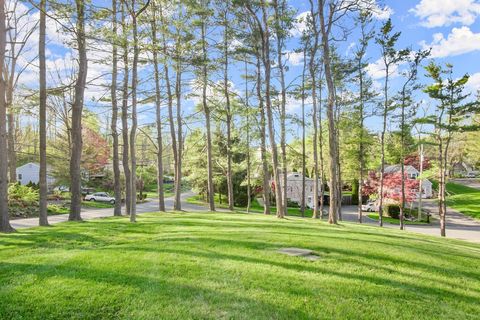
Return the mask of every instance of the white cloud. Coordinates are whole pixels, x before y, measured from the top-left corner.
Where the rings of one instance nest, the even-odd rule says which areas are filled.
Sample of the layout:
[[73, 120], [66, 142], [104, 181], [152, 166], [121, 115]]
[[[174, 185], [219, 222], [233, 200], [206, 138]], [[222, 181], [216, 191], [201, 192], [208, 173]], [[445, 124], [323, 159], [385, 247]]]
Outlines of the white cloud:
[[448, 26], [455, 23], [459, 23], [463, 25], [470, 25], [474, 23], [476, 19], [480, 14], [480, 1], [476, 0], [422, 0], [413, 8], [409, 10], [421, 19], [421, 25], [429, 28], [445, 26]]
[[388, 6], [382, 7], [382, 8], [375, 4], [373, 9], [372, 12], [372, 17], [378, 20], [385, 20], [389, 19], [394, 12], [392, 8]]
[[466, 86], [466, 89], [474, 94], [476, 94], [480, 88], [480, 72], [470, 75], [469, 81]]
[[[367, 67], [366, 67], [368, 75], [374, 80], [381, 79], [385, 77], [385, 67], [384, 63], [383, 58], [379, 58], [379, 59], [372, 63], [369, 63]], [[393, 78], [397, 76], [398, 76], [398, 65], [391, 65], [389, 71], [389, 76]]]
[[307, 30], [307, 21], [310, 14], [310, 11], [306, 11], [297, 15], [293, 24], [293, 28], [290, 30], [290, 34], [294, 37], [298, 37], [302, 36], [303, 32]]
[[303, 52], [288, 51], [287, 53], [286, 51], [287, 62], [292, 66], [299, 66], [303, 64], [304, 55]]
[[429, 45], [424, 41], [420, 42], [420, 45], [425, 49], [431, 48], [431, 58], [439, 58], [459, 55], [470, 52], [480, 50], [480, 33], [473, 33], [469, 27], [464, 26], [460, 28], [453, 28], [453, 29], [446, 39], [442, 33], [437, 33], [433, 35], [433, 40]]

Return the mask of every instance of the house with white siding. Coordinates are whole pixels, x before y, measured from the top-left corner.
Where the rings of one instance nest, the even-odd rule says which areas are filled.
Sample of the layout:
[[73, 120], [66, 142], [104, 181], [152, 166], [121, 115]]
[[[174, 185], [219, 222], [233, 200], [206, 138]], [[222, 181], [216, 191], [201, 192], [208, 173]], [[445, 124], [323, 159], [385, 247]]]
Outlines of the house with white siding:
[[[422, 190], [421, 197], [424, 198], [432, 198], [433, 194], [433, 187], [431, 182], [427, 179], [422, 179]], [[408, 179], [416, 179], [419, 177], [420, 173], [416, 168], [410, 165], [405, 165], [404, 167], [404, 171]], [[401, 171], [401, 165], [391, 165], [385, 167], [384, 172], [386, 174], [396, 173], [400, 173]]]
[[[17, 168], [16, 169], [17, 180], [20, 184], [25, 185], [31, 182], [32, 183], [39, 184], [39, 176], [40, 166], [38, 163], [34, 163], [30, 162]], [[50, 187], [55, 184], [55, 178], [51, 175], [49, 173], [50, 170], [47, 167], [47, 186]]]

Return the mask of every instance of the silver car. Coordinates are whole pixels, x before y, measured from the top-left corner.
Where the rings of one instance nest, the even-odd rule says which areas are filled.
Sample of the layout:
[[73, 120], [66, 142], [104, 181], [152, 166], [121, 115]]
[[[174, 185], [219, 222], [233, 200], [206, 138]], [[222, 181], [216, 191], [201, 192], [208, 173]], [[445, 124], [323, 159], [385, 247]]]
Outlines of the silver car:
[[115, 203], [115, 198], [109, 195], [108, 193], [104, 192], [95, 192], [97, 193], [90, 194], [85, 197], [86, 202], [87, 201], [91, 201], [106, 202], [113, 204]]

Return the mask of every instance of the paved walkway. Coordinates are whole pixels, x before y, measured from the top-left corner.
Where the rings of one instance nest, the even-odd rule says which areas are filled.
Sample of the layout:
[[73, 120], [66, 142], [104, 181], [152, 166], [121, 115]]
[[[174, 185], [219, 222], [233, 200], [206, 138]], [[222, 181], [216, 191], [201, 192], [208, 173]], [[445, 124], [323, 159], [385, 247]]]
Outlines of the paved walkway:
[[[100, 209], [84, 208], [82, 211], [82, 219], [87, 220], [98, 218], [113, 216], [113, 208]], [[182, 210], [193, 212], [205, 212], [209, 210], [203, 206], [187, 203], [186, 199], [196, 194], [192, 192], [186, 192], [181, 195]], [[34, 227], [38, 226], [38, 218], [28, 218], [22, 219], [11, 220], [12, 227], [16, 229]], [[158, 211], [158, 201], [151, 199], [151, 200], [137, 205], [137, 214]], [[53, 215], [48, 217], [49, 223], [52, 224], [68, 221], [68, 214], [62, 214], [60, 215]], [[166, 210], [173, 210], [173, 197], [165, 198]]]
[[452, 179], [451, 181], [455, 183], [460, 184], [473, 188], [478, 189], [480, 190], [480, 179], [472, 178], [460, 178], [456, 179]]

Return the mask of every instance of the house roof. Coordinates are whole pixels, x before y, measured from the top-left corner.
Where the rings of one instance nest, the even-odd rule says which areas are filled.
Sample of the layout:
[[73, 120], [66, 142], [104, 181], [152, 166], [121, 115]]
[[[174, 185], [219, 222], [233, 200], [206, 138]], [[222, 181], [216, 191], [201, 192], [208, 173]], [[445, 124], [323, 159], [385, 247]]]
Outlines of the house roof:
[[[23, 165], [16, 168], [16, 170], [17, 170], [30, 167], [32, 166], [40, 168], [40, 167], [39, 163], [30, 162], [28, 163], [27, 163]], [[52, 170], [51, 166], [47, 165], [47, 172], [50, 172]]]
[[[401, 171], [401, 165], [389, 165], [391, 166], [386, 166], [384, 169], [384, 173], [396, 173]], [[406, 165], [405, 167], [404, 165], [404, 171], [408, 173], [414, 173], [419, 174], [419, 172], [417, 169], [410, 165]]]

